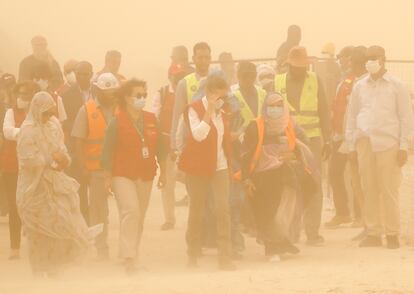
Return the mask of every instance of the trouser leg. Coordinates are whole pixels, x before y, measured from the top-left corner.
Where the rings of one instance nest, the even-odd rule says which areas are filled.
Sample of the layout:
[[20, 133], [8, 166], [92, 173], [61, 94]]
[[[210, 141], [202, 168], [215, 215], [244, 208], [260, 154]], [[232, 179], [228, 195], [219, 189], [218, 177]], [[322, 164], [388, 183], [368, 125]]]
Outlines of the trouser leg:
[[20, 249], [21, 233], [21, 223], [20, 218], [18, 214], [16, 202], [16, 198], [17, 180], [18, 176], [17, 173], [3, 173], [5, 192], [9, 209], [9, 225], [10, 241], [11, 249]]
[[216, 221], [217, 235], [217, 243], [219, 255], [220, 257], [225, 258], [229, 257], [231, 253], [231, 242], [230, 219], [230, 207], [229, 203], [230, 189], [230, 176], [228, 170], [224, 170], [220, 171], [217, 171], [212, 179], [211, 186], [214, 199]]
[[[322, 188], [322, 182], [320, 181], [317, 185], [317, 191], [313, 194], [311, 198], [307, 203], [304, 213], [304, 221], [305, 229], [308, 239], [314, 238], [318, 236], [321, 222], [322, 210], [323, 197]], [[310, 139], [310, 148], [314, 156], [319, 169], [321, 170], [322, 166], [322, 141], [320, 137]], [[307, 193], [305, 190], [303, 193]]]
[[347, 161], [347, 155], [335, 151], [332, 156], [331, 160], [330, 169], [330, 178], [333, 194], [333, 198], [337, 216], [346, 217], [350, 217], [350, 212], [348, 204], [348, 197], [345, 182], [345, 169]]
[[376, 236], [380, 236], [382, 232], [382, 227], [380, 215], [380, 195], [379, 197], [380, 190], [378, 189], [379, 185], [377, 177], [375, 153], [372, 150], [371, 144], [368, 138], [362, 138], [357, 143], [357, 147], [359, 170], [361, 177], [361, 182], [364, 195], [364, 212], [368, 235]]
[[167, 181], [165, 186], [162, 190], [162, 194], [163, 206], [164, 210], [165, 222], [168, 223], [175, 224], [175, 185], [176, 187], [175, 172], [176, 168], [175, 167], [176, 163], [169, 158], [168, 157], [166, 165]]
[[95, 245], [98, 251], [98, 252], [105, 253], [108, 251], [107, 237], [108, 233], [108, 217], [109, 213], [108, 208], [108, 192], [105, 188], [104, 180], [104, 176], [103, 172], [93, 172], [91, 175], [89, 185], [89, 197], [90, 201], [89, 208], [89, 217], [90, 225], [93, 226], [99, 224], [104, 224], [104, 228], [102, 233], [97, 236], [95, 240]]
[[186, 186], [190, 201], [189, 208], [188, 222], [187, 229], [186, 237], [187, 247], [187, 254], [191, 257], [198, 257], [201, 252], [201, 235], [203, 220], [205, 206], [209, 191], [210, 182], [208, 178], [186, 175]]
[[399, 188], [401, 183], [402, 177], [401, 167], [397, 163], [398, 146], [386, 151], [376, 153], [376, 158], [377, 168], [376, 168], [380, 192], [379, 194], [380, 198], [380, 215], [383, 226], [383, 231], [387, 235], [399, 235], [400, 231], [400, 219], [399, 196]]

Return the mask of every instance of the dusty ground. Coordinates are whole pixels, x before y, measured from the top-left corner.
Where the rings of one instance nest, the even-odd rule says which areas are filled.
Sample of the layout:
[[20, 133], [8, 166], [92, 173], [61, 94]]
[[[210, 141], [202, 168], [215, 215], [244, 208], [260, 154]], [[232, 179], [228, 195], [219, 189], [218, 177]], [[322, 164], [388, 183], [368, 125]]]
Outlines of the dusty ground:
[[[178, 225], [175, 231], [161, 232], [159, 228], [163, 219], [159, 192], [155, 190], [151, 202], [141, 249], [141, 263], [147, 269], [132, 277], [125, 276], [117, 258], [117, 214], [115, 202], [111, 199], [111, 223], [110, 232], [111, 260], [105, 263], [96, 262], [92, 258], [86, 261], [84, 265], [68, 269], [62, 277], [55, 281], [34, 280], [31, 275], [27, 258], [24, 248], [22, 259], [18, 261], [8, 261], [8, 229], [5, 219], [0, 219], [0, 294], [67, 294], [110, 294], [171, 293], [175, 294], [216, 293], [236, 293], [240, 294], [263, 293], [414, 293], [414, 248], [406, 246], [398, 250], [392, 251], [384, 249], [361, 249], [350, 240], [360, 229], [343, 228], [335, 230], [326, 230], [322, 232], [327, 240], [325, 247], [313, 248], [299, 243], [302, 253], [296, 257], [287, 259], [277, 264], [266, 263], [262, 255], [262, 250], [253, 239], [248, 239], [248, 249], [243, 260], [237, 263], [239, 270], [233, 273], [217, 272], [214, 251], [207, 251], [197, 270], [189, 270], [186, 266], [184, 235], [187, 208], [177, 208]], [[412, 173], [405, 173], [410, 175], [403, 187], [405, 203], [414, 203], [406, 197], [413, 196], [412, 181]], [[330, 216], [331, 211], [325, 210], [325, 218]], [[182, 187], [178, 195], [183, 193]], [[403, 222], [407, 223], [406, 215]]]

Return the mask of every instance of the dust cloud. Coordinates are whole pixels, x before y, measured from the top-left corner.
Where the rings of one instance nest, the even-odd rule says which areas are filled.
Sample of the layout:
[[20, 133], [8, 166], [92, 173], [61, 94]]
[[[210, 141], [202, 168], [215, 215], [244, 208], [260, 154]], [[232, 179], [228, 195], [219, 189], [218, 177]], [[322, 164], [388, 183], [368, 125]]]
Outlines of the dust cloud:
[[7, 1], [0, 0], [0, 69], [16, 73], [19, 61], [30, 52], [30, 38], [38, 33], [48, 37], [50, 50], [61, 65], [70, 58], [90, 61], [94, 66], [95, 72], [102, 68], [105, 51], [118, 48], [123, 54], [122, 72], [126, 75], [144, 78], [149, 82], [149, 87], [157, 89], [165, 82], [171, 47], [182, 44], [190, 49], [195, 42], [206, 41], [210, 43], [215, 59], [223, 51], [232, 52], [235, 58], [274, 57], [277, 49], [286, 36], [286, 28], [293, 23], [300, 25], [303, 31], [303, 43], [311, 55], [318, 55], [324, 43], [331, 41], [336, 44], [337, 50], [346, 45], [362, 45], [378, 44], [386, 47], [388, 58], [399, 59], [413, 59], [414, 45], [414, 22], [412, 18], [413, 2], [409, 0], [385, 1], [364, 0], [330, 1], [323, 0], [305, 1], [285, 1], [263, 0], [254, 1], [216, 0], [197, 2], [186, 0], [167, 1], [155, 0], [150, 1], [122, 0], [118, 1], [78, 0], [67, 1], [39, 0], [34, 1], [22, 0]]

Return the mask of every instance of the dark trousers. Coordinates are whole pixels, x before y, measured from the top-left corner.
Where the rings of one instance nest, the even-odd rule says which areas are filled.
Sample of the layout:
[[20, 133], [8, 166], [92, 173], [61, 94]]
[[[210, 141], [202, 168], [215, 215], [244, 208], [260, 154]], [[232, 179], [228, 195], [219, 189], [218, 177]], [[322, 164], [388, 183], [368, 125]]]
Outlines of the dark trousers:
[[285, 247], [289, 241], [278, 231], [275, 219], [281, 200], [283, 190], [285, 185], [284, 174], [285, 167], [280, 168], [255, 174], [252, 179], [256, 189], [250, 200], [257, 227], [259, 239], [263, 240], [265, 248], [265, 255], [270, 256], [283, 253], [285, 252]]
[[239, 182], [232, 182], [230, 190], [230, 203], [231, 225], [231, 233], [232, 245], [233, 251], [241, 252], [245, 249], [245, 245], [244, 238], [242, 234], [240, 229], [241, 215], [241, 211], [244, 199], [244, 193], [242, 184]]
[[339, 153], [336, 148], [332, 155], [329, 174], [333, 193], [333, 199], [336, 211], [336, 215], [339, 216], [346, 217], [350, 216], [350, 212], [348, 204], [348, 196], [345, 183], [345, 170], [347, 162], [347, 154]]
[[5, 191], [6, 196], [9, 209], [9, 227], [10, 237], [11, 249], [19, 249], [21, 240], [21, 223], [20, 218], [18, 214], [16, 202], [16, 197], [17, 181], [18, 177], [17, 173], [3, 173], [3, 179]]

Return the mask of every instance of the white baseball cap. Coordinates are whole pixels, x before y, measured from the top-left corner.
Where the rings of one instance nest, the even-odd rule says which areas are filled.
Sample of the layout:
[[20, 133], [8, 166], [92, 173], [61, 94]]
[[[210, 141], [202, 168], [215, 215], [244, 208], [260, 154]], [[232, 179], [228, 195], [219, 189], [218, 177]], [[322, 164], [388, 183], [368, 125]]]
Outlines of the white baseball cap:
[[119, 87], [119, 82], [115, 76], [111, 73], [104, 73], [100, 75], [99, 75], [95, 83], [94, 83], [98, 88], [102, 90], [106, 90], [115, 89]]

